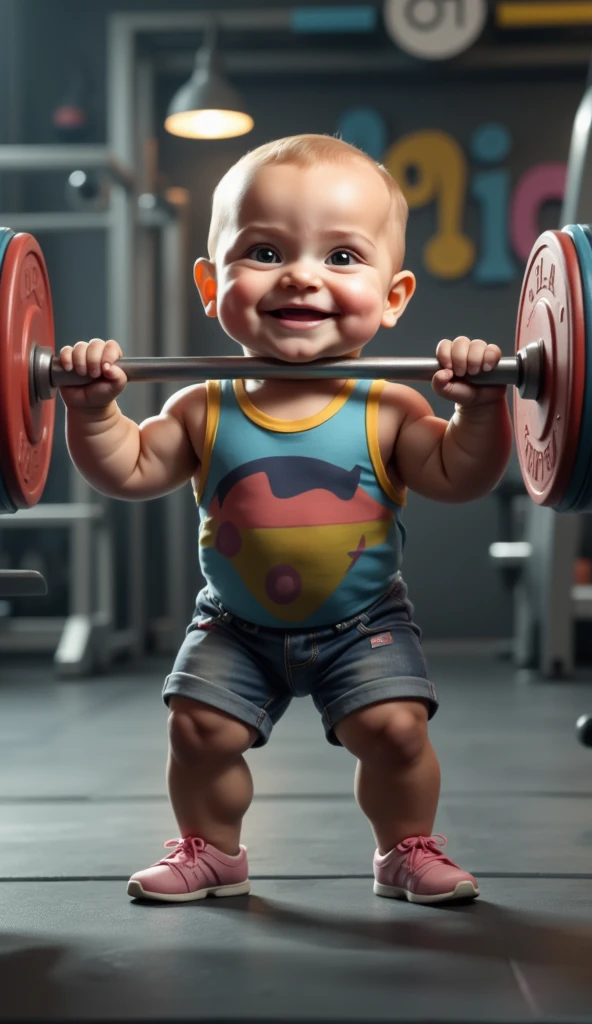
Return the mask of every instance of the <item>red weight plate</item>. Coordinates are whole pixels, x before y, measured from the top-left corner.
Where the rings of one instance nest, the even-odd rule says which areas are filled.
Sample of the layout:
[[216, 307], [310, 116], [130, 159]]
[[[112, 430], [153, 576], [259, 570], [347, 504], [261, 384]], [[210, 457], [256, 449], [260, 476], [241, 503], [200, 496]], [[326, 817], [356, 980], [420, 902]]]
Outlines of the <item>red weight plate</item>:
[[39, 402], [30, 398], [29, 353], [33, 344], [55, 348], [52, 304], [48, 277], [43, 255], [37, 242], [32, 236], [22, 233], [12, 239], [6, 253], [0, 280], [0, 470], [9, 494], [17, 507], [26, 508], [37, 504], [43, 492], [51, 458], [56, 403], [50, 401]]
[[539, 505], [556, 506], [565, 495], [573, 472], [581, 425], [584, 388], [586, 337], [581, 277], [574, 243], [568, 235], [548, 230], [539, 237], [529, 257], [521, 292], [516, 335], [516, 351], [533, 341], [544, 340], [543, 392], [537, 401], [522, 399], [516, 389], [514, 396], [514, 425], [518, 454], [525, 485], [532, 499]]

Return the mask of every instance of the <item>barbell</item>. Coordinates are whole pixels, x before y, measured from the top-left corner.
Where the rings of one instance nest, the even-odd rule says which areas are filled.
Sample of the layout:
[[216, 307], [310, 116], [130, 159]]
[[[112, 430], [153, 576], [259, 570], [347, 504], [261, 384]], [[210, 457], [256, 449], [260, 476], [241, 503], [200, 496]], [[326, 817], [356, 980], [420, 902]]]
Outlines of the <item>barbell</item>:
[[[534, 245], [526, 267], [519, 304], [514, 357], [504, 357], [493, 371], [469, 376], [472, 384], [514, 387], [514, 423], [518, 455], [526, 489], [535, 502], [562, 511], [592, 511], [592, 234], [589, 228], [573, 224], [560, 231], [545, 231]], [[0, 227], [0, 513], [34, 506], [42, 496], [50, 463], [55, 415], [55, 389], [91, 381], [64, 369], [55, 355], [54, 330], [50, 284], [42, 252], [34, 236]], [[325, 377], [429, 381], [441, 366], [436, 358], [373, 358], [320, 360], [303, 364], [238, 357], [125, 358], [117, 362], [130, 380], [145, 382], [284, 377]]]

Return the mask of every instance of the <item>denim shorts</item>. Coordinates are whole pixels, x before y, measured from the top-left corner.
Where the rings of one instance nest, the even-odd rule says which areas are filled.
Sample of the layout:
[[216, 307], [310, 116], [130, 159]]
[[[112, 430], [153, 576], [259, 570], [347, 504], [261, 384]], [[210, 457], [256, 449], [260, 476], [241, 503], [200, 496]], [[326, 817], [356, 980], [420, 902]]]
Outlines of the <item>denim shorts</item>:
[[259, 731], [253, 747], [263, 746], [293, 698], [310, 695], [321, 716], [327, 739], [333, 745], [341, 746], [333, 727], [347, 715], [366, 706], [388, 700], [425, 700], [430, 719], [439, 707], [435, 690], [428, 677], [420, 641], [421, 633], [413, 621], [413, 609], [404, 580], [398, 574], [387, 592], [373, 605], [348, 620], [335, 625], [301, 630], [263, 627], [244, 621], [223, 608], [205, 587], [197, 597], [195, 614], [163, 690], [165, 704], [175, 695], [191, 698], [227, 713]]

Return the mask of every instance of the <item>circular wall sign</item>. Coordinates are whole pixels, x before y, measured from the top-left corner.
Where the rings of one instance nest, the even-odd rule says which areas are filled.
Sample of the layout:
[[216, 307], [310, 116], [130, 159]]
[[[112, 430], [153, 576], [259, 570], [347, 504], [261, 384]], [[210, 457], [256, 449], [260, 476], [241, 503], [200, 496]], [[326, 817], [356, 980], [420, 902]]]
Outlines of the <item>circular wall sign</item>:
[[428, 60], [443, 60], [457, 55], [470, 48], [482, 32], [487, 19], [487, 0], [384, 0], [384, 20], [389, 35], [400, 48], [411, 55]]

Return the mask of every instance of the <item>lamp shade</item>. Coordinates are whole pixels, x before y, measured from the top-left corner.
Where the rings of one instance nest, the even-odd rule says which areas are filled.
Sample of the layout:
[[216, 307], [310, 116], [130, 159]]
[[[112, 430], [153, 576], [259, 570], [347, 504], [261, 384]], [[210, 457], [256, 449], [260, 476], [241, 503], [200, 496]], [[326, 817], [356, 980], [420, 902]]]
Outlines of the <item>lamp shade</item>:
[[253, 119], [245, 110], [245, 105], [239, 94], [225, 78], [220, 58], [212, 47], [208, 46], [198, 51], [192, 77], [175, 94], [169, 105], [164, 127], [172, 134], [187, 138], [213, 139], [240, 136], [250, 131], [254, 125]]

